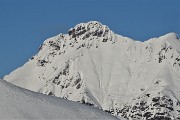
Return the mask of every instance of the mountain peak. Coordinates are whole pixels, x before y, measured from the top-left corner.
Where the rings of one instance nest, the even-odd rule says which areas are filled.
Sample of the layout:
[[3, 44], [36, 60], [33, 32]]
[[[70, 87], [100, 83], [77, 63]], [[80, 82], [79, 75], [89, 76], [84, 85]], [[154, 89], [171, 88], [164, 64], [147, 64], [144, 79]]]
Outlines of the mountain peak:
[[81, 23], [70, 29], [68, 34], [61, 34], [45, 41], [41, 47], [39, 52], [28, 61], [25, 65], [11, 73], [11, 74], [4, 77], [4, 79], [16, 85], [33, 91], [66, 99], [86, 104], [100, 108], [109, 113], [126, 118], [139, 120], [142, 119], [165, 119], [172, 120], [177, 119], [180, 114], [180, 98], [179, 94], [180, 88], [179, 86], [180, 82], [180, 50], [179, 45], [180, 41], [175, 33], [169, 33], [158, 38], [153, 38], [145, 42], [134, 41], [132, 39], [115, 34], [106, 26], [96, 21], [91, 21], [86, 23]]
[[178, 35], [176, 33], [172, 32], [168, 33], [158, 38], [165, 39], [179, 39]]
[[84, 34], [87, 36], [91, 36], [89, 35], [94, 36], [103, 37], [107, 35], [107, 33], [111, 30], [105, 25], [104, 25], [97, 21], [89, 21], [91, 22], [77, 24], [75, 27], [70, 29], [68, 33], [69, 33], [70, 37], [71, 35], [73, 39], [74, 38], [80, 36]]

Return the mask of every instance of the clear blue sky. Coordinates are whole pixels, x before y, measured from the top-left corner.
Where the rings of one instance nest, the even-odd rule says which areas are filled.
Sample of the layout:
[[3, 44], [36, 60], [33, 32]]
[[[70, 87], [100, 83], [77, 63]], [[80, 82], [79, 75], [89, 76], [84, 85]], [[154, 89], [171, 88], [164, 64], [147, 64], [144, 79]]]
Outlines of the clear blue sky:
[[160, 36], [169, 32], [175, 32], [180, 35], [180, 0], [0, 0], [0, 78], [7, 74], [18, 67], [24, 64], [30, 57], [36, 53], [39, 46], [45, 39], [56, 35], [60, 33], [67, 33], [68, 29], [72, 27], [78, 23], [85, 22], [92, 20], [96, 20], [100, 22], [109, 26], [114, 32], [134, 39], [143, 41], [148, 39], [152, 37], [156, 37]]

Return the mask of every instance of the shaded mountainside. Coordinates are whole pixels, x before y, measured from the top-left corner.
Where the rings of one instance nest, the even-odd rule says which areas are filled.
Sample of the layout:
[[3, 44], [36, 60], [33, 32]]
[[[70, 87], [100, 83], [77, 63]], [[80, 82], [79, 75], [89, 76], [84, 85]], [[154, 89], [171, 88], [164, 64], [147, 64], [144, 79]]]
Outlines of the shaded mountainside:
[[104, 119], [108, 120], [111, 119], [113, 120], [118, 119], [102, 111], [95, 108], [76, 103], [54, 97], [52, 97], [36, 93], [17, 87], [6, 82], [7, 81], [0, 80], [0, 109], [0, 119], [52, 119], [69, 120], [71, 119], [76, 120], [74, 119], [81, 120], [90, 120], [99, 119], [104, 120]]
[[143, 119], [152, 120], [167, 119], [171, 120], [176, 119], [180, 119], [180, 63], [180, 41], [175, 33], [170, 33], [158, 38], [153, 38], [144, 42], [137, 41], [116, 34], [107, 27], [96, 21], [91, 21], [91, 22], [79, 24], [69, 30], [68, 34], [61, 34], [46, 40], [41, 46], [38, 53], [34, 56], [23, 66], [14, 71], [9, 75], [5, 76], [4, 79], [16, 85], [36, 92], [59, 97], [97, 107], [116, 116], [121, 116], [125, 118], [136, 120]]

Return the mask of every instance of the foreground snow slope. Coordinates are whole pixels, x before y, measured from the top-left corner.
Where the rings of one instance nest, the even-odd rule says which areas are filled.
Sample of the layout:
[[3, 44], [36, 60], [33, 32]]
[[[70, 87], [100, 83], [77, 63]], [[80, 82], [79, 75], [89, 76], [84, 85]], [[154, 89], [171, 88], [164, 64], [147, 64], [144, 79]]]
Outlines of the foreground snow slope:
[[59, 97], [98, 107], [114, 115], [122, 116], [126, 118], [133, 119], [180, 119], [180, 49], [180, 41], [175, 33], [170, 33], [158, 38], [153, 38], [144, 42], [137, 41], [113, 33], [107, 26], [95, 21], [90, 21], [92, 22], [78, 24], [73, 28], [69, 30], [68, 34], [61, 34], [46, 40], [40, 48], [38, 53], [29, 60], [25, 65], [11, 73], [11, 74], [4, 77], [4, 79], [16, 85], [33, 91]]
[[0, 80], [0, 119], [58, 119], [67, 120], [71, 119], [76, 120], [92, 120], [96, 119], [101, 120], [107, 119], [106, 120], [114, 119], [115, 120], [116, 118], [100, 110], [91, 107], [76, 103], [54, 97], [44, 95], [28, 91], [29, 90], [22, 89], [11, 84], [6, 82], [7, 81]]

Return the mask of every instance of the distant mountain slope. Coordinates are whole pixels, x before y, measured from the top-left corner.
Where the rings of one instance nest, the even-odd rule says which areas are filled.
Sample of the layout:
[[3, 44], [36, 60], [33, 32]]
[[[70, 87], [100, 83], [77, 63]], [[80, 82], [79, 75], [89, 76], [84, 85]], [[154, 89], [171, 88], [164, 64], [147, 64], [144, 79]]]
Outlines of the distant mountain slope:
[[69, 119], [78, 120], [96, 120], [94, 119], [101, 120], [115, 120], [116, 118], [102, 111], [95, 108], [76, 103], [54, 97], [52, 97], [36, 93], [17, 87], [6, 82], [7, 81], [0, 80], [0, 119], [50, 119], [71, 120]]
[[91, 21], [91, 22], [79, 24], [69, 30], [68, 34], [61, 34], [46, 40], [40, 48], [38, 53], [34, 56], [23, 66], [14, 71], [9, 75], [5, 76], [4, 79], [14, 84], [27, 89], [49, 95], [55, 96], [74, 101], [98, 107], [112, 114], [135, 120], [144, 119], [180, 119], [180, 49], [180, 41], [175, 33], [170, 33], [158, 38], [153, 38], [144, 42], [137, 41], [116, 34], [107, 27], [96, 21]]

